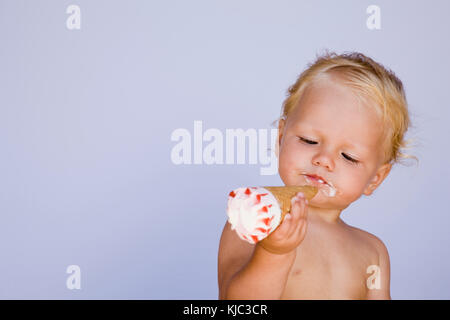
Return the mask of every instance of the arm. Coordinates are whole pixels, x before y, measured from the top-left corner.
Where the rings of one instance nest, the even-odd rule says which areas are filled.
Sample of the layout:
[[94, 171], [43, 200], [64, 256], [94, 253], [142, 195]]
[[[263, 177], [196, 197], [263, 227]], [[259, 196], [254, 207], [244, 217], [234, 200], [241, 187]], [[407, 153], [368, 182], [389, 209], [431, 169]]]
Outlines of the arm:
[[391, 300], [390, 291], [390, 261], [388, 251], [386, 247], [381, 240], [377, 238], [376, 243], [378, 251], [379, 258], [380, 276], [381, 283], [379, 289], [368, 289], [367, 299], [372, 300]]
[[287, 214], [281, 224], [266, 238], [254, 245], [242, 241], [226, 222], [220, 242], [219, 249], [218, 265], [219, 299], [279, 299], [283, 292], [288, 278], [289, 272], [295, 260], [297, 248], [304, 238], [306, 231], [306, 220], [307, 208], [304, 198], [295, 200], [295, 196], [292, 201], [291, 214]]
[[258, 244], [252, 245], [241, 240], [231, 228], [228, 222], [224, 228], [220, 242], [218, 267], [219, 285], [219, 299], [279, 299], [284, 289], [290, 269], [295, 259], [296, 251], [292, 251], [287, 254], [275, 254], [269, 252]]
[[248, 263], [253, 253], [255, 246], [241, 240], [234, 231], [231, 230], [231, 225], [226, 221], [220, 240], [218, 256], [218, 275], [219, 299], [225, 299], [226, 291], [227, 290], [232, 277], [243, 267]]

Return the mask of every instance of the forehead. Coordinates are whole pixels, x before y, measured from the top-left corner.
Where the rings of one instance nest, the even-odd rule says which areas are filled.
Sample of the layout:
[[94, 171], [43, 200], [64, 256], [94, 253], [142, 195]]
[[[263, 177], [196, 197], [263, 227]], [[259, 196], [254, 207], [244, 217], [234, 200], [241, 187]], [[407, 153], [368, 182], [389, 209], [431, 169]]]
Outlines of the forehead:
[[373, 107], [369, 105], [367, 101], [358, 98], [353, 90], [336, 81], [326, 79], [318, 82], [308, 87], [303, 93], [295, 108], [288, 117], [288, 126], [295, 130], [305, 130], [328, 140], [336, 142], [358, 150], [367, 154], [376, 150], [377, 152], [381, 141], [383, 127], [380, 119]]

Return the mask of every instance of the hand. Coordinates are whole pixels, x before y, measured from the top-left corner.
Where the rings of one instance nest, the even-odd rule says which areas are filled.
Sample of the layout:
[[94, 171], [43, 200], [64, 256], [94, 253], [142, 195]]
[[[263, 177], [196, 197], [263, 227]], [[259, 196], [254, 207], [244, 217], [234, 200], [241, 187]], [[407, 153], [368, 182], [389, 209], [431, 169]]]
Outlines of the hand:
[[259, 242], [257, 243], [266, 250], [275, 254], [286, 254], [296, 249], [303, 240], [306, 234], [307, 220], [307, 201], [304, 197], [303, 193], [300, 192], [291, 199], [291, 208], [290, 213], [286, 213], [285, 217], [279, 226], [267, 237]]

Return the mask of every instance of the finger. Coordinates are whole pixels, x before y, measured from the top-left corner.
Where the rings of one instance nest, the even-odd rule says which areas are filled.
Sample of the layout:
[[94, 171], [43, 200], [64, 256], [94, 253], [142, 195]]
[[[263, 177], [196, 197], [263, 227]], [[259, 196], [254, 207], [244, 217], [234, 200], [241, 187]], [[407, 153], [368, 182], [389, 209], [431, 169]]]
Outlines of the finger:
[[294, 237], [302, 241], [306, 233], [307, 227], [307, 220], [302, 218], [299, 222], [294, 232], [289, 236]]
[[292, 221], [292, 216], [290, 213], [286, 213], [281, 223], [277, 229], [273, 232], [278, 231], [278, 233], [280, 233], [287, 234], [291, 227]]
[[304, 209], [301, 207], [303, 206], [300, 201], [298, 201], [295, 206], [297, 207], [293, 210], [296, 211], [298, 211], [296, 219], [292, 221], [292, 225], [289, 231], [289, 236], [292, 236], [298, 232], [301, 227], [304, 223], [305, 218], [303, 218], [303, 214], [301, 213]]
[[290, 211], [292, 216], [292, 220], [288, 232], [290, 235], [294, 231], [297, 224], [301, 216], [301, 205], [296, 197], [293, 197], [291, 200], [291, 209]]
[[299, 194], [300, 197], [296, 197], [296, 200], [292, 208], [294, 218], [295, 217], [292, 222], [292, 226], [290, 231], [290, 235], [294, 234], [299, 231], [302, 225], [306, 223], [307, 213], [307, 207], [306, 200], [302, 195], [300, 192]]
[[308, 201], [309, 200], [305, 199], [302, 201], [301, 212], [301, 217], [302, 219], [306, 219], [307, 218], [308, 210]]
[[292, 207], [292, 217], [295, 219], [293, 220], [297, 220], [299, 219], [302, 213], [302, 205], [305, 201], [305, 195], [301, 192], [300, 192], [296, 194], [296, 196], [291, 199]]
[[293, 219], [292, 223], [295, 227], [298, 224], [299, 220], [305, 217], [305, 212], [306, 206], [305, 199], [299, 198], [295, 198], [295, 202], [293, 202], [291, 209], [293, 217]]
[[307, 214], [307, 210], [308, 201], [303, 194], [303, 193], [300, 192], [299, 191], [297, 199], [298, 197], [300, 204], [300, 218], [305, 218]]

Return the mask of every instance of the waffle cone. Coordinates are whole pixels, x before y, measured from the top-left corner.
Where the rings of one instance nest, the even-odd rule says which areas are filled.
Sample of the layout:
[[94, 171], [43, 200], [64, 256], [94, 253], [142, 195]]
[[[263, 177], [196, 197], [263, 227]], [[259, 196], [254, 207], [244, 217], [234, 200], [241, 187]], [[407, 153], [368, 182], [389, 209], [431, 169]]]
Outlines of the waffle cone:
[[298, 192], [302, 192], [307, 200], [311, 199], [318, 193], [318, 188], [313, 186], [286, 186], [282, 187], [263, 187], [272, 193], [280, 204], [281, 212], [281, 221], [283, 220], [286, 213], [290, 212], [291, 206], [291, 200]]

